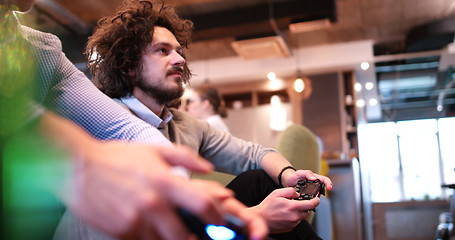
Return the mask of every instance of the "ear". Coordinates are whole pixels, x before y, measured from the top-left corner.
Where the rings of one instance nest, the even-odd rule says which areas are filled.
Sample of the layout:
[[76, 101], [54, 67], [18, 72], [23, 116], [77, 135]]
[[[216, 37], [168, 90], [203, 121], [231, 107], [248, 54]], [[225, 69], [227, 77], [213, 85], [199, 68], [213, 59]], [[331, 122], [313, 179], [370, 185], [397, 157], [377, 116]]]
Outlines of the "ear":
[[136, 77], [137, 75], [135, 71], [131, 70], [129, 70], [128, 74], [129, 78], [130, 76], [131, 82], [135, 84], [136, 82]]

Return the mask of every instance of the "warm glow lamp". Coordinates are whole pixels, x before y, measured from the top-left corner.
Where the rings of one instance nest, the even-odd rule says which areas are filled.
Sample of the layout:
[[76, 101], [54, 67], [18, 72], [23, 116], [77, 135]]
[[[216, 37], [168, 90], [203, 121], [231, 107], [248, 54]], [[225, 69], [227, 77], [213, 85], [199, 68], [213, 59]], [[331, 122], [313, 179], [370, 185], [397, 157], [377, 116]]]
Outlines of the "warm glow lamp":
[[311, 81], [308, 77], [304, 76], [299, 72], [301, 71], [297, 71], [297, 78], [292, 82], [293, 83], [288, 85], [288, 95], [289, 93], [291, 97], [297, 98], [303, 100], [307, 99], [310, 97], [312, 90]]
[[299, 93], [303, 92], [303, 91], [305, 88], [305, 84], [303, 80], [301, 79], [303, 78], [298, 77], [294, 82], [294, 87], [295, 91]]

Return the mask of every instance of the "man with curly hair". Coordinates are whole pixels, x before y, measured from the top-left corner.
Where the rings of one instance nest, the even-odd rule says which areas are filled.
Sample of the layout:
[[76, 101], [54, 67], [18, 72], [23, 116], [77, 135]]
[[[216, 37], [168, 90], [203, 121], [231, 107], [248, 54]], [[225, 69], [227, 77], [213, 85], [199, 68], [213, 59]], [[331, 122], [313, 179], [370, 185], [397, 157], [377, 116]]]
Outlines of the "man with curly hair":
[[[2, 172], [2, 239], [51, 239], [55, 229], [54, 220], [59, 214], [55, 201], [55, 196], [80, 218], [108, 234], [117, 238], [140, 239], [185, 239], [191, 237], [175, 210], [177, 207], [184, 208], [211, 223], [221, 223], [226, 210], [243, 219], [257, 238], [265, 236], [267, 231], [262, 219], [258, 216], [237, 213], [246, 208], [233, 197], [232, 192], [213, 182], [188, 180], [182, 177], [176, 177], [171, 166], [180, 165], [197, 171], [208, 172], [214, 167], [200, 158], [189, 148], [175, 147], [155, 128], [135, 117], [98, 90], [84, 74], [75, 68], [62, 52], [60, 41], [56, 36], [38, 31], [20, 24], [20, 12], [25, 12], [33, 6], [34, 0], [0, 0], [0, 160]], [[99, 141], [117, 139], [144, 143], [140, 145], [114, 141]], [[226, 209], [221, 209], [219, 205], [225, 205]]]
[[[162, 132], [164, 136], [174, 143], [189, 146], [215, 165], [217, 171], [240, 175], [229, 185], [239, 199], [250, 207], [245, 212], [258, 214], [265, 219], [272, 237], [278, 239], [320, 239], [305, 220], [308, 216], [308, 211], [315, 208], [319, 203], [319, 198], [302, 201], [292, 200], [298, 196], [292, 187], [299, 179], [320, 180], [326, 184], [329, 190], [332, 186], [330, 179], [307, 170], [295, 170], [289, 162], [276, 151], [234, 137], [228, 133], [217, 130], [204, 121], [198, 120], [186, 113], [165, 107], [167, 103], [183, 95], [183, 83], [187, 83], [191, 74], [184, 55], [184, 48], [188, 45], [193, 22], [179, 18], [172, 7], [164, 5], [154, 5], [149, 1], [132, 1], [115, 15], [101, 19], [95, 32], [89, 39], [86, 52], [90, 60], [89, 66], [99, 89], [130, 111]], [[95, 232], [93, 236], [103, 237]]]
[[86, 52], [89, 58], [94, 60], [90, 61], [89, 66], [99, 89], [137, 116], [158, 129], [172, 142], [190, 147], [214, 164], [217, 171], [240, 175], [228, 186], [236, 192], [236, 197], [249, 206], [248, 211], [258, 214], [265, 219], [274, 239], [319, 239], [305, 220], [308, 216], [308, 211], [315, 208], [319, 203], [318, 197], [307, 201], [292, 200], [298, 195], [292, 188], [299, 179], [321, 179], [330, 191], [332, 184], [330, 179], [307, 170], [295, 170], [288, 161], [276, 151], [234, 137], [228, 133], [220, 131], [210, 126], [204, 121], [198, 120], [186, 113], [165, 107], [167, 103], [183, 95], [183, 83], [187, 83], [191, 74], [184, 55], [184, 50], [189, 42], [193, 22], [179, 18], [172, 7], [164, 5], [154, 5], [149, 1], [132, 1], [115, 15], [101, 19], [95, 32], [89, 39]]
[[215, 165], [217, 171], [240, 175], [228, 186], [236, 192], [236, 197], [249, 206], [248, 212], [258, 214], [265, 219], [272, 237], [278, 239], [319, 239], [305, 220], [310, 209], [314, 209], [320, 203], [318, 198], [306, 201], [292, 200], [298, 195], [292, 188], [299, 179], [322, 180], [330, 191], [332, 185], [330, 179], [307, 170], [295, 170], [288, 161], [273, 149], [269, 149], [253, 143], [244, 141], [210, 126], [204, 121], [198, 120], [186, 113], [167, 108], [166, 104], [182, 95], [184, 90], [183, 83], [187, 83], [191, 75], [185, 58], [184, 51], [190, 41], [190, 35], [193, 27], [191, 21], [182, 19], [176, 14], [174, 8], [163, 4], [154, 5], [149, 1], [131, 1], [115, 15], [101, 19], [95, 32], [89, 39], [86, 53], [91, 60], [89, 66], [95, 81], [100, 90], [136, 115], [162, 132], [164, 136], [174, 143], [189, 146]]

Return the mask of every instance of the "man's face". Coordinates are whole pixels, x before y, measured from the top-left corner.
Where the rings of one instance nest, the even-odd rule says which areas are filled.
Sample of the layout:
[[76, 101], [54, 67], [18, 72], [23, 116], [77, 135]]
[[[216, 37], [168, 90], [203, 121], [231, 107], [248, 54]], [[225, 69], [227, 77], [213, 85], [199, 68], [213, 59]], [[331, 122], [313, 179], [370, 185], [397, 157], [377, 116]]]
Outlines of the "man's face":
[[135, 88], [139, 88], [150, 97], [154, 98], [158, 103], [163, 104], [182, 96], [183, 92], [182, 77], [185, 60], [182, 54], [182, 48], [173, 34], [167, 29], [163, 27], [155, 27], [154, 30], [153, 40], [146, 48], [145, 52], [141, 59], [142, 65], [142, 72], [137, 79]]
[[205, 109], [206, 99], [205, 101], [201, 100], [200, 96], [197, 92], [193, 92], [189, 98], [188, 100], [187, 107], [187, 111], [196, 118], [203, 119]]

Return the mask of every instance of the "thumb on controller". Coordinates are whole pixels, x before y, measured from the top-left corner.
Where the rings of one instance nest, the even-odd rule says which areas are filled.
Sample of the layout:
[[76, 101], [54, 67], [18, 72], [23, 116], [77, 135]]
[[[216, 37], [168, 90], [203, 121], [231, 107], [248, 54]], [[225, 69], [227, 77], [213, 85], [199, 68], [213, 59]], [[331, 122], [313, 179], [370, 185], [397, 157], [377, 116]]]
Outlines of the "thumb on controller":
[[274, 197], [281, 197], [291, 199], [296, 198], [300, 195], [291, 187], [286, 187], [288, 188], [282, 188], [274, 190], [271, 194], [272, 195], [274, 195]]

